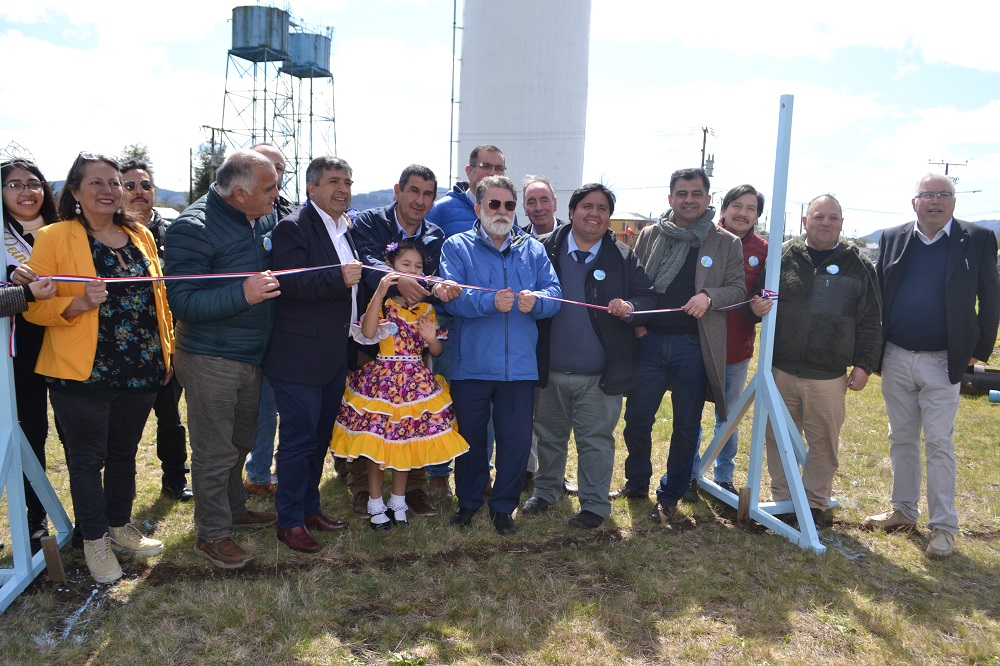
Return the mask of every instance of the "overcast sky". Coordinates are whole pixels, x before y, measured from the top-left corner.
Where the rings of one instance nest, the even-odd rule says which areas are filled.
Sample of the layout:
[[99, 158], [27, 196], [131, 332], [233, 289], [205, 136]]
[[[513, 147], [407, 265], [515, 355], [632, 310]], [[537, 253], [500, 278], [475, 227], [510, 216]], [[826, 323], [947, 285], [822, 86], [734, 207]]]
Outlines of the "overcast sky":
[[[713, 192], [749, 181], [771, 198], [780, 95], [795, 95], [787, 208], [789, 224], [797, 224], [801, 203], [823, 192], [835, 193], [845, 207], [845, 234], [864, 233], [910, 220], [912, 187], [921, 173], [944, 170], [927, 162], [951, 161], [951, 175], [959, 177], [957, 216], [972, 220], [1000, 218], [1000, 64], [990, 2], [679, 3], [657, 0], [593, 0], [585, 181], [602, 180], [619, 194], [619, 209], [657, 216], [665, 207], [669, 172], [701, 163], [701, 127], [712, 127], [708, 149], [716, 158]], [[221, 124], [233, 2], [209, 0], [113, 4], [88, 0], [37, 0], [0, 5], [0, 105], [0, 147], [12, 140], [30, 149], [49, 179], [62, 180], [75, 154], [82, 150], [116, 153], [129, 143], [148, 144], [161, 186], [186, 192], [188, 150], [209, 138], [201, 126]], [[333, 27], [338, 153], [355, 167], [355, 193], [390, 187], [406, 163], [430, 165], [443, 184], [448, 176], [452, 24], [451, 0], [294, 0], [292, 18]], [[524, 100], [498, 99], [498, 103], [523, 104]]]

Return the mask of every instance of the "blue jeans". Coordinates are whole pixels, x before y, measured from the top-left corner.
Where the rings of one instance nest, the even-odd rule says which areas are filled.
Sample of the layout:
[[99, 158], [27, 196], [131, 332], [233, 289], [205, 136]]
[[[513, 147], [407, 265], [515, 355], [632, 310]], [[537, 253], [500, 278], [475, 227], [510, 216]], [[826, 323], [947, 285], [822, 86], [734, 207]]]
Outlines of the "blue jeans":
[[[737, 363], [727, 364], [725, 376], [725, 399], [727, 410], [731, 411], [740, 397], [746, 384], [749, 363], [749, 359]], [[738, 448], [738, 431], [734, 431], [722, 448], [714, 463], [714, 479], [715, 483], [733, 482], [735, 466], [734, 461]], [[700, 462], [699, 446], [695, 453], [692, 468], [692, 479], [698, 478], [697, 470]], [[717, 415], [713, 437], [720, 432], [723, 421]], [[699, 443], [701, 438], [699, 434]]]
[[277, 412], [273, 387], [265, 375], [261, 382], [260, 402], [257, 420], [257, 433], [253, 448], [245, 464], [246, 475], [250, 482], [261, 485], [271, 483], [271, 467], [274, 454], [274, 444], [277, 425]]
[[691, 474], [693, 457], [698, 445], [701, 418], [708, 381], [701, 355], [700, 343], [698, 335], [666, 335], [650, 332], [638, 340], [638, 370], [636, 387], [629, 393], [626, 403], [624, 439], [628, 452], [625, 464], [626, 483], [631, 488], [639, 491], [648, 490], [652, 472], [651, 451], [652, 447], [651, 432], [656, 415], [666, 391], [670, 389], [673, 417], [673, 426], [667, 463], [667, 473], [662, 477], [657, 495], [662, 503], [676, 503], [687, 488]]

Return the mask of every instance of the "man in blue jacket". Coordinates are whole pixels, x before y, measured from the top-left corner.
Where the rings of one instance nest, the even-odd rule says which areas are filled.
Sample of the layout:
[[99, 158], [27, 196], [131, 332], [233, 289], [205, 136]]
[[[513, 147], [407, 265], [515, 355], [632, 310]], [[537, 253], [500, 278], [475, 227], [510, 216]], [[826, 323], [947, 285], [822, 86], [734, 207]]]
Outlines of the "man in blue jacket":
[[263, 362], [275, 317], [274, 298], [280, 295], [278, 280], [269, 272], [273, 202], [278, 192], [278, 176], [271, 161], [256, 152], [242, 149], [230, 155], [217, 172], [216, 181], [206, 195], [191, 205], [169, 226], [166, 234], [165, 271], [167, 275], [196, 275], [216, 273], [253, 272], [247, 279], [197, 279], [167, 282], [168, 300], [176, 322], [176, 349], [174, 360], [177, 376], [185, 391], [192, 453], [192, 483], [197, 496], [194, 514], [198, 537], [194, 551], [222, 569], [239, 569], [251, 564], [255, 558], [231, 539], [234, 527], [263, 528], [276, 523], [277, 515], [247, 510], [242, 475], [243, 463], [254, 442]]
[[[475, 208], [477, 186], [482, 179], [491, 175], [504, 175], [506, 171], [504, 154], [496, 145], [482, 144], [472, 150], [468, 164], [465, 169], [469, 182], [459, 182], [443, 197], [436, 201], [426, 217], [427, 221], [440, 227], [447, 237], [470, 230], [478, 219]], [[452, 471], [451, 465], [446, 464], [428, 466], [431, 494], [446, 498], [451, 495], [448, 479]], [[445, 339], [443, 352], [433, 360], [433, 371], [450, 381], [452, 377], [453, 346]], [[449, 330], [454, 327], [451, 318], [443, 308], [436, 308], [439, 325]], [[490, 460], [493, 456], [493, 429], [491, 424], [489, 428], [487, 456]]]
[[440, 227], [447, 237], [467, 231], [477, 222], [478, 216], [475, 209], [477, 188], [480, 181], [487, 176], [494, 175], [502, 176], [506, 173], [505, 159], [501, 150], [494, 145], [486, 144], [475, 147], [470, 155], [469, 163], [465, 168], [469, 182], [458, 182], [451, 191], [435, 202], [426, 219]]
[[487, 429], [492, 405], [496, 435], [496, 478], [489, 501], [490, 516], [495, 529], [506, 536], [516, 530], [511, 514], [517, 506], [531, 443], [534, 388], [538, 375], [536, 353], [538, 333], [536, 321], [553, 316], [559, 309], [559, 302], [550, 299], [562, 297], [558, 279], [542, 245], [514, 225], [517, 189], [507, 177], [490, 175], [478, 183], [475, 209], [480, 221], [470, 230], [448, 238], [442, 249], [440, 276], [458, 283], [482, 288], [465, 288], [460, 296], [443, 307], [456, 318], [450, 336], [456, 354], [452, 370], [452, 394], [459, 430], [470, 446], [469, 452], [455, 460], [456, 490], [460, 506], [450, 521], [455, 526], [466, 527], [481, 507], [490, 472], [487, 451]]

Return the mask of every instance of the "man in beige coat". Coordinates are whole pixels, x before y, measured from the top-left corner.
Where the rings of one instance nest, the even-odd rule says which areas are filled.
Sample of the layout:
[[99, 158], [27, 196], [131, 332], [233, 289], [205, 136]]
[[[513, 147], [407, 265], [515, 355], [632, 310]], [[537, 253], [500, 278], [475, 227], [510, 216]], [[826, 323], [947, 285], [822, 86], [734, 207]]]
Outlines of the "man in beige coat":
[[671, 208], [655, 224], [642, 229], [634, 251], [655, 286], [658, 298], [656, 308], [673, 310], [643, 317], [638, 343], [638, 383], [626, 399], [624, 440], [629, 453], [625, 465], [626, 484], [611, 497], [647, 497], [652, 474], [651, 453], [651, 429], [665, 392], [671, 390], [673, 424], [666, 473], [661, 479], [657, 492], [658, 506], [650, 519], [665, 523], [673, 517], [678, 501], [689, 487], [693, 457], [699, 442], [701, 418], [708, 386], [715, 397], [717, 414], [725, 418], [726, 313], [718, 309], [741, 302], [746, 295], [741, 239], [713, 224], [715, 209], [710, 207], [709, 180], [703, 169], [682, 169], [671, 174], [669, 201]]

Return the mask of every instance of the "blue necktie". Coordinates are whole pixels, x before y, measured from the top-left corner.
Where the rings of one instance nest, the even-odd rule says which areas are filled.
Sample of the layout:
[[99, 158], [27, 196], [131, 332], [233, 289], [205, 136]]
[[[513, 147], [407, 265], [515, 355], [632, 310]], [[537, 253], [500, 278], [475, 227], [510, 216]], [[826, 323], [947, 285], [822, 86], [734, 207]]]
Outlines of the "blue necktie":
[[590, 255], [589, 251], [578, 250], [574, 250], [572, 254], [573, 254], [575, 259], [578, 264], [582, 265], [586, 264], [587, 260]]

